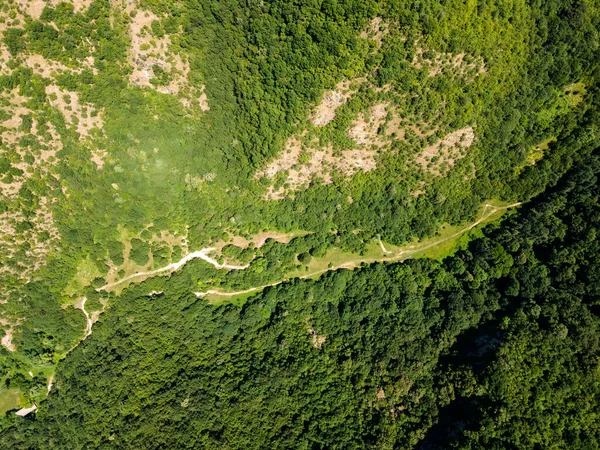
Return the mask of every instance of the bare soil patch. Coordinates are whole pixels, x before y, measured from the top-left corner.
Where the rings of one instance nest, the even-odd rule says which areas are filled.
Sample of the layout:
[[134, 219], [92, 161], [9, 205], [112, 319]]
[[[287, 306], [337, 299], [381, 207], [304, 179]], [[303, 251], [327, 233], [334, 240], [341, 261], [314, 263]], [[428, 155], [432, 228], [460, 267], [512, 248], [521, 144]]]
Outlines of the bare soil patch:
[[200, 96], [198, 99], [199, 104], [202, 111], [206, 111], [210, 110], [210, 107], [208, 103], [208, 99], [207, 95], [205, 91], [206, 87], [207, 86], [203, 85], [200, 90]]
[[96, 166], [98, 170], [102, 169], [104, 165], [104, 158], [108, 155], [106, 151], [98, 150], [100, 149], [94, 149], [96, 150], [92, 150], [92, 156], [91, 160], [93, 161]]
[[[337, 109], [345, 103], [356, 91], [356, 90], [351, 89], [352, 81], [348, 80], [344, 80], [337, 84], [335, 89], [331, 90], [325, 92], [319, 104], [315, 108], [311, 116], [312, 123], [316, 126], [321, 127], [326, 125], [335, 119]], [[353, 81], [361, 83], [365, 79], [358, 79]]]
[[90, 135], [90, 131], [95, 128], [102, 131], [103, 125], [102, 112], [95, 109], [93, 105], [79, 102], [79, 95], [75, 92], [63, 90], [55, 85], [46, 86], [46, 93], [49, 97], [50, 104], [58, 109], [63, 115], [67, 123], [75, 127], [80, 136], [80, 140], [83, 140]]
[[[125, 11], [131, 17], [130, 30], [131, 45], [129, 52], [129, 60], [133, 70], [130, 76], [130, 82], [134, 85], [154, 89], [164, 94], [176, 95], [185, 107], [190, 107], [197, 104], [203, 112], [209, 110], [208, 98], [203, 85], [200, 89], [193, 88], [188, 81], [188, 77], [190, 70], [189, 62], [180, 54], [173, 51], [171, 36], [167, 33], [159, 37], [152, 32], [152, 22], [161, 22], [162, 18], [150, 11], [140, 8], [139, 3], [135, 1], [129, 1], [126, 6]], [[166, 74], [167, 82], [159, 81]]]
[[380, 151], [389, 149], [394, 141], [406, 140], [406, 134], [409, 129], [415, 137], [423, 138], [435, 133], [435, 129], [424, 123], [404, 123], [396, 106], [391, 106], [390, 102], [375, 103], [367, 112], [359, 114], [358, 118], [349, 127], [346, 134], [356, 143], [357, 149], [336, 151], [330, 146], [318, 147], [315, 143], [305, 143], [306, 132], [292, 137], [287, 141], [285, 148], [277, 158], [268, 164], [256, 174], [256, 178], [265, 177], [275, 182], [268, 187], [264, 199], [269, 200], [281, 199], [291, 192], [307, 188], [313, 181], [328, 184], [332, 182], [334, 173], [348, 178], [359, 172], [367, 172], [377, 169], [376, 157]]
[[420, 68], [425, 68], [428, 72], [429, 76], [435, 76], [446, 71], [456, 74], [463, 77], [469, 77], [474, 78], [481, 74], [486, 72], [486, 67], [482, 58], [476, 58], [464, 53], [455, 54], [439, 52], [430, 49], [426, 46], [420, 44], [418, 40], [416, 43], [416, 52], [412, 62], [413, 66]]
[[[358, 90], [357, 86], [367, 83], [371, 100], [368, 110], [363, 110], [344, 132], [356, 145], [340, 139], [340, 149], [329, 144], [328, 132], [311, 129], [315, 140], [309, 140], [309, 128], [291, 137], [278, 157], [267, 164], [255, 174], [257, 178], [265, 177], [271, 181], [265, 192], [264, 200], [278, 200], [296, 191], [308, 188], [314, 184], [331, 184], [336, 176], [350, 177], [360, 172], [368, 172], [376, 169], [378, 155], [386, 151], [404, 151], [411, 146], [419, 147], [426, 146], [413, 160], [413, 168], [421, 168], [437, 176], [448, 173], [457, 160], [466, 156], [466, 150], [473, 142], [473, 129], [469, 127], [453, 132], [431, 145], [443, 122], [444, 101], [437, 102], [431, 112], [412, 111], [410, 107], [402, 106], [414, 101], [417, 94], [390, 93], [384, 96], [379, 93], [389, 91], [391, 86], [378, 87], [365, 78], [341, 81], [334, 89], [326, 92], [308, 118], [315, 127], [322, 127], [332, 122], [339, 110]], [[413, 61], [414, 65], [428, 70], [430, 77], [448, 71], [457, 76], [474, 77], [485, 71], [484, 61], [465, 54], [453, 54], [436, 52], [427, 48], [422, 38], [417, 40], [417, 52]], [[391, 27], [380, 18], [375, 18], [360, 35], [365, 39], [372, 39], [377, 42], [376, 52]], [[412, 194], [416, 196], [423, 194], [423, 189], [416, 189]], [[393, 145], [401, 140], [405, 145]]]
[[17, 106], [10, 104], [2, 109], [13, 116], [0, 125], [5, 128], [0, 132], [3, 144], [7, 146], [9, 150], [0, 150], [0, 155], [7, 155], [12, 161], [12, 166], [22, 171], [22, 175], [14, 175], [11, 181], [0, 181], [0, 194], [7, 198], [15, 198], [24, 181], [34, 175], [38, 170], [46, 175], [49, 173], [50, 167], [56, 160], [56, 152], [62, 149], [62, 143], [60, 137], [51, 123], [45, 123], [45, 133], [38, 133], [39, 124], [36, 119], [32, 119], [31, 134], [37, 139], [41, 146], [35, 150], [33, 163], [24, 162], [27, 153], [33, 153], [20, 146], [20, 139], [29, 133], [19, 128], [23, 122], [22, 116], [30, 115], [32, 111], [18, 103], [22, 99], [15, 90], [10, 92], [14, 94], [13, 100], [17, 102]]
[[314, 329], [310, 328], [307, 331], [308, 333], [311, 337], [311, 343], [314, 348], [319, 349], [320, 349], [325, 342], [326, 340], [326, 336], [320, 335], [317, 334]]
[[5, 44], [0, 42], [0, 75], [11, 75], [12, 71], [8, 64], [11, 59], [11, 56]]
[[62, 2], [72, 4], [75, 12], [82, 12], [88, 9], [93, 0], [15, 0], [21, 11], [35, 19], [39, 19], [43, 10], [46, 5], [54, 7], [55, 6]]
[[[8, 28], [15, 27], [23, 27], [25, 23], [25, 17], [22, 10], [19, 7], [19, 3], [13, 3], [3, 2], [3, 6], [6, 5], [7, 9], [0, 12], [0, 18], [4, 20], [0, 24], [0, 34]], [[19, 0], [22, 2], [26, 2], [26, 0]]]
[[[52, 197], [40, 197], [36, 200], [37, 206], [35, 212], [26, 216], [19, 208], [14, 207], [14, 202], [18, 201], [19, 191], [27, 180], [35, 177], [43, 180], [52, 174], [52, 168], [56, 160], [56, 152], [62, 148], [60, 137], [51, 123], [39, 124], [35, 113], [27, 107], [28, 98], [20, 96], [18, 88], [0, 95], [0, 108], [10, 117], [1, 124], [0, 136], [5, 147], [0, 150], [0, 156], [7, 157], [15, 171], [10, 178], [4, 177], [0, 182], [0, 195], [9, 205], [8, 210], [0, 213], [0, 259], [3, 263], [0, 267], [0, 276], [9, 278], [13, 281], [29, 282], [34, 272], [45, 264], [47, 254], [58, 249], [59, 233], [54, 223], [52, 212]], [[21, 138], [26, 136], [36, 139], [39, 145], [34, 149], [21, 146]], [[29, 121], [30, 129], [22, 128], [25, 116]], [[1, 296], [8, 298], [8, 292]]]
[[[0, 95], [0, 108], [10, 117], [1, 124], [0, 135], [5, 148], [0, 150], [0, 155], [9, 158], [13, 169], [17, 169], [17, 173], [0, 181], [0, 194], [9, 204], [16, 201], [24, 182], [29, 178], [36, 177], [43, 179], [51, 175], [53, 165], [56, 161], [56, 152], [62, 149], [62, 143], [56, 130], [51, 123], [39, 123], [36, 114], [27, 107], [28, 98], [20, 95], [18, 88]], [[27, 282], [35, 271], [43, 265], [49, 252], [56, 250], [58, 244], [59, 234], [53, 220], [51, 204], [53, 200], [49, 197], [39, 197], [37, 201], [37, 208], [34, 214], [26, 216], [18, 209], [10, 208], [0, 215], [0, 260], [7, 262], [0, 267], [0, 275]], [[35, 138], [39, 145], [34, 149], [27, 147], [21, 147], [21, 138], [28, 136]], [[24, 116], [28, 118], [30, 129], [23, 128]]]
[[7, 350], [15, 352], [13, 351], [17, 350], [12, 342], [12, 332], [13, 332], [12, 328], [7, 329], [9, 330], [5, 330], [5, 334], [1, 340], [1, 345], [5, 347]]
[[20, 94], [19, 88], [14, 88], [6, 94], [3, 93], [1, 97], [3, 101], [6, 105], [1, 108], [10, 116], [12, 116], [0, 124], [3, 127], [11, 129], [17, 129], [22, 123], [22, 118], [21, 116], [30, 114], [33, 112], [26, 105], [29, 99]]
[[272, 179], [278, 174], [284, 172], [286, 173], [285, 185], [277, 190], [272, 185], [266, 195], [266, 199], [278, 199], [284, 197], [287, 190], [292, 191], [307, 187], [315, 179], [319, 179], [325, 184], [332, 183], [332, 173], [336, 172], [344, 176], [350, 176], [360, 171], [367, 172], [376, 169], [375, 151], [369, 150], [343, 150], [337, 157], [332, 147], [328, 147], [317, 149], [309, 147], [303, 147], [300, 141], [295, 138], [291, 138], [286, 145], [286, 151], [278, 158], [272, 162], [262, 171], [257, 174], [258, 177], [265, 176]]
[[368, 117], [363, 113], [360, 114], [358, 119], [352, 124], [348, 134], [357, 144], [361, 145], [383, 147], [386, 143], [378, 136], [380, 127], [384, 124], [387, 113], [387, 108], [389, 107], [389, 103], [381, 103], [373, 106], [370, 109]]
[[436, 176], [441, 176], [448, 172], [454, 165], [456, 161], [466, 156], [466, 149], [471, 146], [474, 141], [474, 131], [472, 127], [465, 127], [449, 134], [434, 144], [426, 147], [416, 156], [415, 161], [425, 170]]
[[79, 68], [70, 68], [57, 61], [47, 59], [41, 55], [37, 54], [29, 54], [24, 58], [23, 63], [24, 66], [29, 68], [36, 74], [46, 78], [53, 78], [54, 74], [71, 73], [80, 73], [84, 70], [90, 70], [95, 74], [97, 73], [97, 69], [93, 66], [95, 62], [94, 57], [90, 56], [80, 62]]
[[370, 39], [376, 43], [376, 49], [375, 51], [381, 47], [383, 38], [389, 33], [389, 24], [380, 17], [376, 17], [367, 25], [366, 29], [361, 32], [360, 37], [364, 39]]
[[[45, 262], [47, 254], [58, 249], [59, 233], [54, 222], [49, 202], [46, 198], [42, 197], [38, 208], [33, 216], [25, 217], [20, 211], [12, 212], [5, 212], [0, 215], [0, 259], [4, 261], [13, 260], [19, 262], [14, 266], [4, 265], [0, 270], [0, 274], [6, 274], [25, 281], [29, 281], [33, 273], [41, 268]], [[21, 231], [17, 231], [17, 225], [27, 222], [27, 228]]]
[[15, 0], [20, 9], [26, 14], [38, 20], [42, 12], [47, 3], [52, 3], [44, 0]]
[[284, 150], [280, 156], [269, 164], [265, 169], [259, 172], [258, 176], [265, 176], [268, 178], [272, 178], [279, 173], [291, 169], [294, 165], [298, 163], [300, 154], [302, 151], [302, 144], [300, 140], [293, 137], [288, 140]]
[[5, 327], [9, 327], [4, 330], [4, 335], [1, 340], [0, 345], [4, 346], [8, 350], [12, 352], [16, 351], [16, 348], [12, 340], [16, 325], [17, 327], [21, 321], [22, 322], [23, 318], [18, 318], [15, 322], [11, 322], [11, 321], [5, 318], [0, 318], [0, 326]]

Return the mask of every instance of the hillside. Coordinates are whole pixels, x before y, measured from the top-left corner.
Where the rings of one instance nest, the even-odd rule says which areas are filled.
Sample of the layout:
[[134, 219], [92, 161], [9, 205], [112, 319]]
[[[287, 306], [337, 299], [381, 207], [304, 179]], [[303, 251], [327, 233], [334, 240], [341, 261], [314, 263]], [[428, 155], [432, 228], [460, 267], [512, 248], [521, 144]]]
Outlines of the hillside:
[[[409, 2], [344, 1], [76, 0], [69, 1], [0, 1], [0, 382], [0, 430], [24, 448], [42, 448], [48, 435], [56, 448], [113, 448], [206, 447], [352, 448], [545, 447], [555, 441], [595, 448], [596, 398], [583, 399], [583, 386], [592, 386], [590, 365], [597, 352], [595, 338], [597, 184], [599, 136], [600, 14], [595, 1]], [[536, 411], [572, 407], [567, 419], [519, 410], [534, 397]], [[558, 384], [560, 355], [579, 391]], [[523, 366], [518, 352], [529, 352], [545, 369]], [[13, 413], [36, 402], [39, 409], [23, 420]], [[556, 392], [555, 403], [544, 404], [542, 392]], [[554, 337], [562, 336], [563, 354]]]

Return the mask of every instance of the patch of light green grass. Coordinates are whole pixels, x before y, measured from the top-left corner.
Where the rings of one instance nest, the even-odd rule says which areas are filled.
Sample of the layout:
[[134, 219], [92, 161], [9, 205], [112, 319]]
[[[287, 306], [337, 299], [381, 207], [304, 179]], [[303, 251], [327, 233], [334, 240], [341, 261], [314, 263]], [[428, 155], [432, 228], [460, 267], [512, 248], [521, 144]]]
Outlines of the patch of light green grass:
[[251, 297], [262, 292], [263, 288], [249, 293], [240, 294], [235, 296], [224, 296], [216, 294], [210, 294], [205, 297], [208, 302], [213, 305], [217, 306], [223, 303], [229, 303], [239, 307], [246, 303]]
[[522, 164], [516, 166], [514, 170], [516, 175], [518, 175], [527, 167], [535, 164], [545, 156], [545, 154], [549, 149], [550, 144], [557, 140], [554, 136], [544, 140], [529, 150], [525, 160]]
[[349, 268], [358, 266], [362, 262], [366, 262], [383, 258], [385, 255], [377, 243], [370, 242], [367, 246], [366, 251], [362, 254], [346, 252], [338, 248], [331, 248], [323, 257], [313, 258], [311, 262], [307, 265], [289, 272], [285, 277], [292, 278], [298, 277], [309, 278], [317, 277], [331, 268], [337, 268], [346, 264]]
[[586, 85], [582, 82], [578, 82], [572, 84], [565, 87], [565, 93], [569, 101], [569, 103], [572, 108], [576, 107], [580, 103], [581, 103], [586, 92]]
[[70, 297], [71, 297], [81, 292], [83, 288], [89, 286], [94, 279], [102, 275], [96, 264], [90, 259], [88, 258], [81, 261], [77, 268], [77, 271], [75, 276], [67, 286], [65, 289], [65, 294]]
[[6, 412], [12, 409], [15, 409], [19, 407], [20, 393], [18, 389], [0, 389], [0, 416], [4, 416]]
[[558, 94], [556, 101], [546, 107], [538, 112], [538, 123], [544, 128], [550, 127], [554, 120], [558, 117], [569, 113], [582, 101], [586, 91], [585, 86], [583, 82], [578, 82], [565, 87], [563, 91]]
[[[440, 260], [455, 253], [458, 249], [465, 248], [469, 241], [482, 236], [481, 229], [487, 224], [497, 220], [507, 213], [508, 209], [499, 209], [490, 214], [486, 211], [485, 206], [480, 209], [477, 217], [480, 223], [470, 228], [464, 225], [456, 226], [451, 226], [447, 224], [443, 224], [439, 232], [433, 237], [425, 239], [416, 244], [414, 251], [410, 253], [409, 258], [428, 258]], [[503, 208], [509, 205], [509, 203], [496, 200], [490, 200], [485, 203], [497, 208]]]

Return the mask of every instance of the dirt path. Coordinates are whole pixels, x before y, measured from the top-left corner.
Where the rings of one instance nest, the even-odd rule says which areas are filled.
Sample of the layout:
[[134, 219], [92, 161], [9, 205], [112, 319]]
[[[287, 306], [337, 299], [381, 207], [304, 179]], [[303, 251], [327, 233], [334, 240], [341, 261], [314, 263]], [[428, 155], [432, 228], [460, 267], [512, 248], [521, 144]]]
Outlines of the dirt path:
[[90, 335], [92, 334], [92, 327], [93, 323], [89, 314], [86, 310], [85, 308], [85, 304], [88, 298], [84, 297], [83, 298], [80, 305], [78, 305], [78, 309], [80, 309], [84, 314], [86, 318], [86, 333], [83, 339], [85, 339]]
[[[313, 277], [329, 271], [341, 269], [354, 269], [364, 262], [391, 262], [406, 259], [412, 254], [426, 250], [441, 244], [457, 237], [472, 229], [480, 224], [496, 212], [519, 206], [523, 203], [519, 202], [500, 207], [496, 207], [490, 204], [485, 204], [482, 215], [479, 219], [468, 226], [448, 236], [443, 237], [428, 244], [420, 246], [417, 244], [412, 245], [400, 250], [393, 256], [378, 258], [366, 258], [355, 260], [351, 260], [335, 266], [297, 277], [301, 279], [305, 279]], [[196, 297], [204, 297], [208, 295], [216, 295], [224, 297], [232, 297], [262, 290], [268, 287], [276, 286], [288, 280], [284, 279], [279, 281], [260, 286], [233, 292], [225, 292], [218, 290], [210, 290], [203, 292], [195, 292]], [[378, 241], [384, 253], [393, 253], [385, 249], [381, 240]]]
[[379, 244], [381, 249], [383, 253], [387, 254], [391, 254], [392, 252], [386, 249], [380, 237], [379, 240]]
[[96, 289], [96, 291], [106, 291], [125, 282], [143, 276], [150, 277], [160, 273], [169, 271], [171, 273], [179, 269], [191, 260], [199, 258], [211, 264], [218, 269], [243, 270], [249, 267], [249, 263], [243, 266], [239, 266], [219, 263], [208, 255], [211, 252], [217, 250], [212, 247], [211, 248], [207, 248], [188, 254], [177, 262], [168, 265], [151, 271], [142, 272], [138, 272], [111, 283], [105, 285]]

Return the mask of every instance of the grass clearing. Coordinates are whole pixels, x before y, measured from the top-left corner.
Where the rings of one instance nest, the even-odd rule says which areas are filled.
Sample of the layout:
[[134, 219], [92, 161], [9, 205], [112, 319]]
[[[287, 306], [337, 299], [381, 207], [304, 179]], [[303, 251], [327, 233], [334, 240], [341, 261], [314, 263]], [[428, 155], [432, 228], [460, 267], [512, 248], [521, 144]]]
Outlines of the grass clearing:
[[584, 82], [578, 82], [572, 84], [565, 87], [565, 93], [567, 97], [572, 108], [576, 107], [578, 104], [582, 102], [583, 98], [587, 91]]
[[548, 138], [541, 142], [528, 151], [525, 162], [520, 165], [515, 167], [515, 174], [519, 175], [527, 166], [534, 165], [543, 158], [550, 147], [550, 144], [556, 141], [556, 137], [552, 136], [553, 137]]
[[241, 236], [233, 234], [227, 241], [221, 240], [211, 245], [218, 250], [220, 250], [227, 245], [231, 244], [241, 248], [247, 248], [251, 243], [257, 248], [262, 247], [268, 239], [272, 239], [278, 242], [284, 243], [288, 243], [296, 237], [301, 237], [311, 233], [310, 231], [299, 230], [291, 232], [263, 231], [249, 236]]
[[327, 251], [326, 255], [320, 258], [313, 258], [310, 263], [302, 268], [292, 271], [287, 274], [287, 278], [297, 278], [295, 277], [310, 278], [313, 276], [317, 276], [333, 267], [348, 268], [353, 268], [358, 266], [362, 261], [380, 258], [385, 255], [377, 243], [368, 243], [367, 250], [363, 255], [344, 251], [338, 248], [334, 248]]
[[538, 161], [543, 158], [545, 152], [548, 150], [551, 143], [556, 141], [556, 137], [552, 137], [542, 141], [539, 145], [535, 146], [528, 156], [526, 164], [531, 165], [535, 164]]
[[250, 298], [259, 293], [264, 289], [261, 289], [254, 291], [237, 295], [233, 297], [228, 297], [215, 294], [206, 295], [205, 299], [211, 304], [217, 306], [225, 302], [230, 303], [236, 306], [240, 307], [246, 303]]
[[70, 297], [74, 296], [82, 291], [85, 287], [89, 286], [96, 277], [101, 277], [102, 275], [95, 262], [88, 258], [81, 261], [77, 269], [76, 275], [65, 289], [65, 294]]
[[436, 236], [420, 241], [410, 253], [410, 258], [429, 258], [439, 260], [451, 255], [457, 250], [464, 247], [474, 238], [479, 234], [479, 230], [488, 223], [498, 220], [508, 211], [509, 203], [493, 200], [487, 201], [487, 204], [496, 209], [491, 212], [487, 212], [483, 206], [477, 216], [479, 223], [470, 229], [465, 230], [463, 226], [451, 226], [447, 224], [443, 224], [439, 232]]
[[538, 112], [538, 123], [545, 128], [550, 129], [556, 118], [566, 115], [573, 111], [583, 100], [586, 90], [585, 84], [582, 81], [566, 86], [563, 90], [559, 92], [554, 102]]
[[20, 393], [18, 389], [0, 389], [0, 416], [4, 416], [4, 414], [8, 411], [19, 407]]

